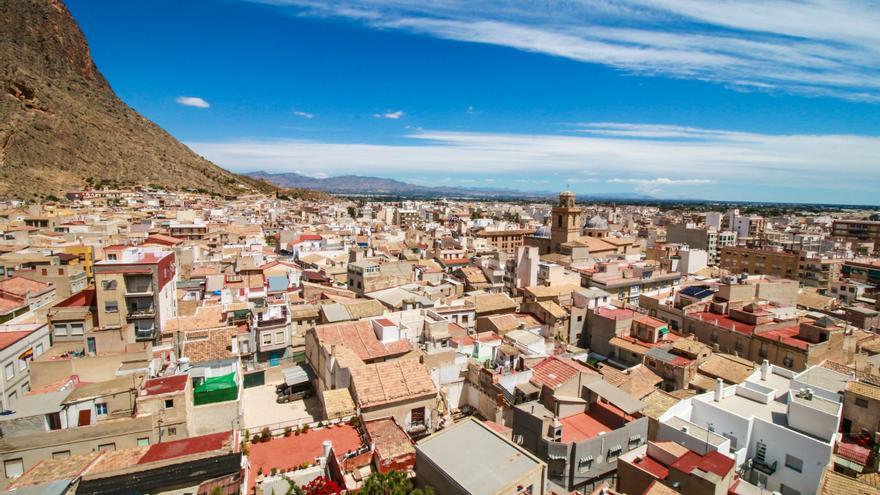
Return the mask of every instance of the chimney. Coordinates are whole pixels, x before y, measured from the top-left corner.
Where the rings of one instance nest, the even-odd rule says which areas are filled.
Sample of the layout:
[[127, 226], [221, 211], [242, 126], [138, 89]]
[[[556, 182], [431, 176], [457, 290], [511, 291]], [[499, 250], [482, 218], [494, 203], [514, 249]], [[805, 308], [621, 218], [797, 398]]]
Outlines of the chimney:
[[769, 361], [766, 359], [764, 359], [761, 365], [761, 381], [766, 381], [768, 377], [769, 371]]
[[723, 380], [717, 377], [714, 392], [714, 401], [719, 403], [722, 399], [723, 387]]
[[325, 459], [329, 458], [332, 448], [332, 441], [330, 440], [326, 440], [322, 443], [323, 449], [323, 456]]

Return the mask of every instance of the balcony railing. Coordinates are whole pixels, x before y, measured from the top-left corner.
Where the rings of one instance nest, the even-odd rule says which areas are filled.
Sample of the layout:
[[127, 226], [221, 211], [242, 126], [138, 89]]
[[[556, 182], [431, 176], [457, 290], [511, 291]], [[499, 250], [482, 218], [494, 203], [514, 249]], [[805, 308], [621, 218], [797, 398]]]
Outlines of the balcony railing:
[[155, 309], [152, 307], [149, 308], [140, 308], [136, 309], [130, 308], [128, 310], [128, 318], [155, 318]]
[[145, 329], [137, 328], [135, 330], [135, 334], [136, 340], [151, 340], [155, 338], [156, 330], [154, 327]]

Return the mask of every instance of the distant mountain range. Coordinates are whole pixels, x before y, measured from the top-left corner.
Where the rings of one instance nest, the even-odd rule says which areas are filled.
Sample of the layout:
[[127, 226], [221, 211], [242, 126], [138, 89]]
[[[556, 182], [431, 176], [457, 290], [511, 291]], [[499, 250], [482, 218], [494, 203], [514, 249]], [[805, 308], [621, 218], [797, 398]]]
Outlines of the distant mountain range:
[[[315, 178], [292, 172], [284, 173], [272, 173], [259, 171], [243, 174], [254, 179], [263, 180], [284, 188], [304, 188], [344, 195], [400, 196], [405, 197], [451, 197], [483, 199], [491, 198], [546, 199], [557, 196], [558, 191], [522, 191], [514, 189], [504, 188], [439, 186], [425, 186], [413, 184], [394, 179], [354, 175], [344, 175], [325, 178]], [[631, 200], [651, 200], [655, 198], [633, 193], [609, 193], [601, 194], [578, 195], [583, 198]]]

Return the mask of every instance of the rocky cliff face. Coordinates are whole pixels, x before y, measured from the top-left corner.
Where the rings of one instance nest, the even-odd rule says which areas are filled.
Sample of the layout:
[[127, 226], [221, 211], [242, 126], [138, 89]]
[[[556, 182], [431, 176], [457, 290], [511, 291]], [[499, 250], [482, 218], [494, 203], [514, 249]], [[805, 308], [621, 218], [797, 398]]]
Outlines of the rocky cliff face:
[[0, 0], [0, 197], [14, 197], [37, 200], [52, 195], [61, 196], [67, 189], [84, 187], [87, 183], [121, 186], [154, 184], [173, 189], [189, 188], [218, 194], [233, 194], [249, 191], [272, 192], [278, 188], [265, 182], [231, 173], [198, 156], [158, 126], [141, 116], [117, 97], [92, 60], [85, 36], [61, 0]]

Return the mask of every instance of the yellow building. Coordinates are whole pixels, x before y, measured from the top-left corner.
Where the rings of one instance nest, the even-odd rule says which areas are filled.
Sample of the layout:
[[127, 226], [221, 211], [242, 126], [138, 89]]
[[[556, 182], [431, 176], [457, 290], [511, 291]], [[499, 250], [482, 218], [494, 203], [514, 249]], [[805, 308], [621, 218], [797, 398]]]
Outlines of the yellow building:
[[75, 259], [70, 261], [69, 264], [83, 266], [89, 281], [93, 281], [93, 266], [95, 259], [93, 246], [80, 244], [81, 245], [73, 245], [61, 246], [56, 249], [58, 251], [78, 257]]

